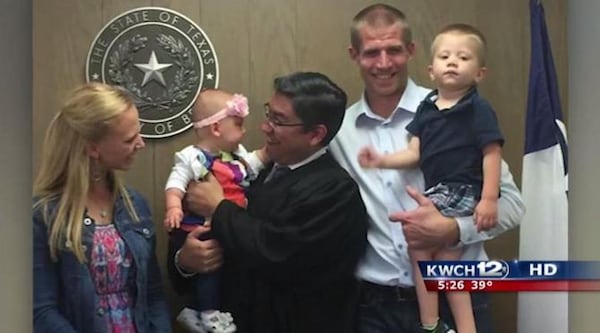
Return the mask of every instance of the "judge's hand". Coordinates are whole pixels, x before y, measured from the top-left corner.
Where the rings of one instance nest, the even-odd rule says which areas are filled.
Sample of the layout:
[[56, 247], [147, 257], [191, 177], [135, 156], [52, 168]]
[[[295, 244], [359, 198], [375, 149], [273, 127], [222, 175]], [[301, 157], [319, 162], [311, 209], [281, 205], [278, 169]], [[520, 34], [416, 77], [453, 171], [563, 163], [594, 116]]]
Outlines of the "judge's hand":
[[221, 267], [223, 262], [222, 249], [216, 240], [212, 239], [204, 240], [199, 239], [201, 235], [209, 231], [210, 228], [203, 226], [198, 226], [197, 228], [190, 232], [187, 236], [183, 246], [181, 247], [178, 262], [181, 267], [187, 271], [199, 273], [205, 273], [214, 271]]
[[208, 217], [212, 216], [214, 211], [220, 202], [224, 199], [223, 190], [221, 186], [213, 175], [210, 172], [203, 181], [190, 182], [187, 188], [186, 197], [187, 208], [198, 215]]
[[457, 223], [455, 219], [444, 216], [440, 213], [430, 199], [426, 197], [414, 188], [407, 186], [406, 192], [417, 202], [419, 206], [413, 210], [394, 213], [390, 215], [390, 220], [401, 222], [405, 238], [409, 247], [415, 249], [424, 249], [445, 247], [457, 245], [459, 238], [459, 231]]

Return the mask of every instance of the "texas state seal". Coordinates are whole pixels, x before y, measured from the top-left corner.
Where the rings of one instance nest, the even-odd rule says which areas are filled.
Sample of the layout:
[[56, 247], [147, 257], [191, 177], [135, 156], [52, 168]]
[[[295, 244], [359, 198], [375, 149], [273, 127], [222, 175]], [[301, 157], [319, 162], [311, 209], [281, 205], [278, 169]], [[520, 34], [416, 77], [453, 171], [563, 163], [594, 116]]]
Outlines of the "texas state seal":
[[133, 95], [140, 115], [141, 135], [146, 138], [162, 138], [172, 136], [184, 131], [192, 126], [191, 109], [198, 92], [204, 89], [213, 89], [218, 87], [219, 72], [217, 56], [211, 42], [202, 29], [187, 17], [170, 9], [155, 7], [144, 7], [125, 12], [108, 22], [95, 38], [89, 50], [86, 63], [86, 78], [87, 82], [96, 81], [124, 87]]

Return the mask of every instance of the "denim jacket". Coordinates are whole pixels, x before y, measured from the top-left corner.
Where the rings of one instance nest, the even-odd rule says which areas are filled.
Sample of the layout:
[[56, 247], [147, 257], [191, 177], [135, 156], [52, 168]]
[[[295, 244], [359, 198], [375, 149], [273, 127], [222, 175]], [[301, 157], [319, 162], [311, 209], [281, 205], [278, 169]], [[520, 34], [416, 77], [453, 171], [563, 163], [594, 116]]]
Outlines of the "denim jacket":
[[[34, 238], [34, 310], [34, 332], [88, 333], [103, 333], [107, 331], [102, 309], [98, 307], [98, 299], [93, 281], [87, 263], [79, 263], [74, 253], [68, 250], [60, 250], [57, 263], [51, 260], [48, 242], [49, 233], [41, 209], [33, 212]], [[115, 202], [114, 225], [132, 254], [136, 267], [135, 279], [136, 285], [135, 302], [132, 313], [138, 333], [171, 332], [169, 314], [155, 252], [155, 234], [150, 212], [146, 201], [138, 192], [128, 189], [134, 207], [140, 219], [139, 223], [133, 222], [121, 197]], [[90, 257], [95, 226], [91, 219], [84, 217], [82, 240], [88, 261]], [[52, 216], [56, 208], [56, 201], [49, 204], [49, 215]]]

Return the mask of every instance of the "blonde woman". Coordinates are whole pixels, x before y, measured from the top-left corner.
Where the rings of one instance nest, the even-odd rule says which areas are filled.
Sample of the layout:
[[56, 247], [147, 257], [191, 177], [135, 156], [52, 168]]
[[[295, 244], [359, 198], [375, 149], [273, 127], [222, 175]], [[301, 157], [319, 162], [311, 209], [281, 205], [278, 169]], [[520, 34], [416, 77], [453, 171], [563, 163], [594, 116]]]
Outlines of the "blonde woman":
[[34, 332], [138, 332], [170, 332], [170, 321], [155, 253], [155, 235], [149, 208], [144, 198], [137, 192], [124, 186], [115, 171], [129, 169], [137, 152], [145, 146], [140, 134], [138, 112], [129, 94], [123, 89], [102, 84], [94, 83], [80, 86], [70, 94], [61, 110], [54, 116], [47, 130], [39, 172], [34, 183], [33, 218], [34, 230]]

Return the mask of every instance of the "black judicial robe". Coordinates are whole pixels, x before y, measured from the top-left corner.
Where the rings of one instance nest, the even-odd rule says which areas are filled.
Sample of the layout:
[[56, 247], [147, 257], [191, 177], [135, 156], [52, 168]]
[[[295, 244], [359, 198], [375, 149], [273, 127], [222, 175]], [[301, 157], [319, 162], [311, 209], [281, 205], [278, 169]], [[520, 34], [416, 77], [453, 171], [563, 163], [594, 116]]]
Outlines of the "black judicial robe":
[[223, 309], [231, 311], [239, 333], [339, 333], [354, 332], [358, 292], [358, 285], [354, 276], [356, 265], [366, 246], [367, 220], [366, 211], [357, 185], [327, 152], [315, 161], [296, 169], [279, 179], [264, 183], [264, 179], [270, 170], [265, 170], [249, 190], [247, 209], [243, 209], [229, 201], [221, 201], [212, 218], [212, 233], [224, 249], [225, 261], [222, 271], [222, 281]]

